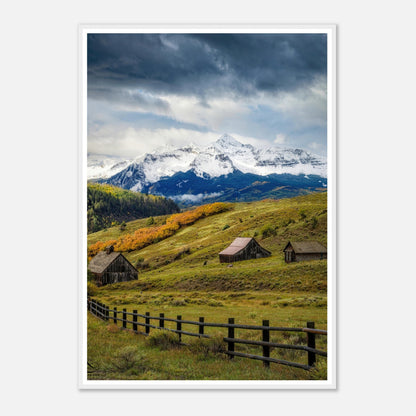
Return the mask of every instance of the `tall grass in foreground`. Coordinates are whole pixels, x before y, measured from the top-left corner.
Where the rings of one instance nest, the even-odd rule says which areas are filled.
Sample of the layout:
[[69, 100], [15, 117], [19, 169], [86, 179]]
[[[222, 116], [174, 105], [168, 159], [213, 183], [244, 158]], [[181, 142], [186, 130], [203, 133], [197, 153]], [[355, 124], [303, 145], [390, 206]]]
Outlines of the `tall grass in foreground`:
[[88, 376], [89, 380], [295, 380], [326, 379], [326, 369], [325, 364], [318, 360], [317, 369], [310, 372], [285, 366], [271, 364], [270, 369], [265, 369], [260, 362], [236, 357], [232, 360], [228, 359], [226, 355], [221, 353], [222, 343], [219, 339], [215, 337], [211, 340], [195, 340], [188, 345], [176, 348], [166, 348], [154, 345], [143, 336], [135, 334], [131, 331], [114, 330], [114, 325], [108, 324], [89, 314], [88, 319], [88, 361], [90, 365]]

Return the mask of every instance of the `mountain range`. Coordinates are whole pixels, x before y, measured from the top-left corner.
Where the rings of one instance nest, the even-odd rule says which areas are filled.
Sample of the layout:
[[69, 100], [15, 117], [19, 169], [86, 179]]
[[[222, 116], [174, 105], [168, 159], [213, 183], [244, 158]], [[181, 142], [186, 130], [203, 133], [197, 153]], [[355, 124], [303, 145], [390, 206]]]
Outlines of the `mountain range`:
[[262, 199], [269, 197], [288, 197], [325, 189], [327, 184], [327, 167], [326, 158], [312, 154], [301, 149], [275, 147], [257, 148], [249, 144], [243, 144], [225, 133], [215, 142], [205, 147], [199, 147], [193, 144], [178, 148], [165, 147], [132, 160], [88, 155], [88, 179], [121, 187], [125, 189], [169, 197], [184, 205], [217, 201], [246, 201]]

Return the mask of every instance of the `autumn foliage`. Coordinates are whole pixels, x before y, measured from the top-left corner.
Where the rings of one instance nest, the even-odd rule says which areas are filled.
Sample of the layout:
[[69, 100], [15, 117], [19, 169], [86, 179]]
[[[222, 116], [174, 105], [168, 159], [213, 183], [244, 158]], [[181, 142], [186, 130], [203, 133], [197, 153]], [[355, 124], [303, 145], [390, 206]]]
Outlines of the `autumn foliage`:
[[114, 251], [127, 252], [141, 249], [153, 243], [155, 243], [171, 236], [182, 227], [193, 224], [197, 220], [225, 211], [229, 208], [229, 204], [217, 202], [218, 203], [207, 204], [185, 212], [171, 215], [166, 221], [166, 224], [158, 226], [137, 229], [134, 233], [122, 236], [117, 239], [109, 240], [103, 242], [99, 241], [89, 246], [88, 251], [88, 257], [91, 258], [100, 251], [104, 250], [107, 245], [114, 245]]

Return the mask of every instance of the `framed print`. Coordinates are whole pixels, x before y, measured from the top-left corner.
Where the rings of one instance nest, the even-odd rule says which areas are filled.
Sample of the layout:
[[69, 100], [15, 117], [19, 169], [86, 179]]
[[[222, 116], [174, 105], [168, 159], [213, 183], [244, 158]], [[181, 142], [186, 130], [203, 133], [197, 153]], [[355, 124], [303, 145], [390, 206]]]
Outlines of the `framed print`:
[[79, 242], [80, 388], [166, 389], [336, 389], [336, 106], [336, 31], [334, 25], [83, 25], [79, 28], [80, 70], [80, 156], [80, 237]]

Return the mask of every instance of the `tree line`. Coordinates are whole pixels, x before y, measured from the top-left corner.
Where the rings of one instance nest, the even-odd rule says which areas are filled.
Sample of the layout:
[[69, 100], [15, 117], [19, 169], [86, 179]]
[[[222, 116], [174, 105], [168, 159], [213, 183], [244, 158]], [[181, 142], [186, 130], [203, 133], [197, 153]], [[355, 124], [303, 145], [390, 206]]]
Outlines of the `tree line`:
[[105, 228], [117, 225], [123, 222], [153, 216], [170, 214], [179, 212], [180, 210], [176, 203], [170, 199], [164, 197], [145, 194], [130, 191], [107, 184], [88, 183], [87, 188], [87, 213], [88, 233], [95, 232]]
[[93, 244], [88, 247], [88, 257], [91, 258], [100, 251], [104, 250], [106, 246], [113, 245], [115, 251], [119, 251], [128, 252], [141, 249], [149, 245], [160, 241], [173, 235], [182, 227], [192, 224], [198, 220], [230, 209], [230, 204], [224, 203], [207, 204], [185, 212], [171, 215], [163, 225], [141, 228], [129, 234], [118, 237], [120, 238], [104, 241], [99, 241]]

